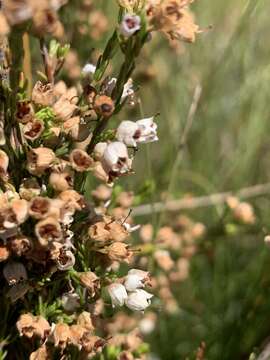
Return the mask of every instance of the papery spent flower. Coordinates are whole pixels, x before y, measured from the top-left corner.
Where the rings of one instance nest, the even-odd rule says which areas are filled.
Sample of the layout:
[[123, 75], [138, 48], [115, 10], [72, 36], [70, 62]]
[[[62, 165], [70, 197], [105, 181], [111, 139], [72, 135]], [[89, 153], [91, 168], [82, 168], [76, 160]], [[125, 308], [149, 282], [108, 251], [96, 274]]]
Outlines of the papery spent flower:
[[53, 110], [56, 116], [59, 121], [65, 121], [72, 117], [73, 114], [77, 108], [77, 105], [73, 103], [71, 99], [66, 96], [68, 95], [62, 95], [53, 106]]
[[86, 76], [88, 75], [92, 75], [94, 74], [96, 70], [96, 66], [90, 63], [87, 63], [82, 69], [82, 75]]
[[141, 28], [141, 18], [137, 15], [130, 14], [126, 14], [123, 18], [119, 29], [120, 33], [125, 37], [129, 38], [130, 37]]
[[51, 339], [55, 346], [60, 348], [63, 349], [65, 348], [70, 340], [70, 329], [68, 325], [64, 323], [57, 323], [55, 326], [51, 335]]
[[64, 247], [63, 246], [60, 250], [60, 252], [59, 256], [56, 260], [56, 265], [59, 271], [65, 271], [71, 268], [75, 265], [76, 260], [74, 255], [71, 250], [68, 250]]
[[67, 190], [72, 188], [73, 184], [73, 176], [71, 172], [72, 171], [65, 171], [60, 173], [58, 172], [53, 172], [50, 174], [49, 181], [50, 184], [54, 190], [59, 192]]
[[125, 279], [124, 285], [128, 291], [133, 291], [139, 288], [143, 288], [147, 282], [149, 282], [150, 279], [149, 274], [148, 272], [137, 269], [132, 269], [128, 271], [128, 274]]
[[41, 191], [41, 190], [40, 186], [35, 178], [26, 178], [28, 179], [24, 179], [20, 186], [19, 193], [21, 198], [26, 200], [29, 201], [34, 197], [40, 195]]
[[118, 176], [122, 174], [128, 173], [131, 169], [132, 160], [129, 157], [127, 148], [125, 144], [121, 142], [113, 142], [109, 144], [108, 145], [104, 152], [102, 160], [102, 164], [104, 168], [104, 170], [108, 173], [113, 172], [114, 174], [112, 175]]
[[130, 293], [125, 301], [125, 304], [129, 309], [137, 311], [144, 311], [151, 303], [151, 299], [153, 296], [153, 295], [141, 289], [138, 289], [133, 292]]
[[34, 115], [34, 110], [32, 104], [29, 102], [31, 101], [19, 101], [17, 104], [17, 108], [16, 117], [19, 122], [23, 124], [26, 124], [33, 119]]
[[5, 175], [7, 173], [9, 162], [9, 158], [7, 154], [2, 150], [0, 150], [0, 175]]
[[36, 219], [42, 219], [48, 216], [51, 206], [51, 199], [49, 198], [38, 196], [32, 199], [29, 206], [29, 215], [35, 218]]
[[25, 313], [27, 314], [22, 314], [16, 324], [17, 328], [19, 332], [20, 336], [24, 336], [28, 338], [31, 338], [35, 336], [40, 337], [38, 338], [44, 339], [49, 333], [51, 329], [50, 325], [46, 319], [41, 316], [35, 316], [30, 313]]
[[109, 259], [113, 261], [128, 261], [130, 256], [132, 253], [129, 249], [127, 244], [126, 244], [122, 242], [118, 242], [116, 241], [107, 247], [106, 250]]
[[28, 140], [33, 141], [39, 138], [44, 130], [44, 125], [42, 121], [35, 119], [34, 120], [29, 122], [23, 127], [23, 131], [24, 137]]
[[28, 278], [25, 266], [22, 263], [13, 261], [6, 264], [3, 269], [3, 274], [5, 278], [9, 285], [15, 285], [20, 282], [27, 279]]
[[27, 168], [30, 173], [38, 176], [43, 174], [45, 170], [46, 170], [51, 167], [55, 159], [55, 153], [50, 148], [42, 147], [38, 147], [40, 148], [35, 148], [29, 151], [27, 155]]
[[73, 169], [79, 172], [83, 172], [89, 170], [91, 166], [92, 166], [94, 162], [92, 158], [84, 151], [79, 149], [74, 149], [70, 154], [70, 162]]
[[89, 271], [88, 272], [80, 273], [79, 276], [80, 281], [83, 287], [85, 287], [88, 291], [89, 295], [92, 297], [94, 297], [99, 289], [100, 289], [100, 281], [99, 277], [93, 272]]
[[125, 84], [123, 90], [123, 92], [121, 98], [121, 102], [123, 102], [126, 98], [131, 97], [134, 95], [133, 80], [130, 78]]
[[54, 101], [54, 93], [52, 84], [43, 84], [42, 82], [38, 81], [35, 85], [32, 92], [32, 100], [35, 104], [43, 106], [51, 106]]
[[61, 226], [59, 222], [53, 217], [48, 217], [38, 222], [35, 227], [35, 233], [38, 239], [40, 244], [43, 246], [47, 246], [50, 242], [57, 241], [61, 241], [63, 236]]
[[108, 286], [108, 292], [110, 296], [112, 303], [112, 305], [113, 307], [118, 306], [123, 306], [128, 296], [126, 289], [122, 284], [118, 283], [114, 283]]

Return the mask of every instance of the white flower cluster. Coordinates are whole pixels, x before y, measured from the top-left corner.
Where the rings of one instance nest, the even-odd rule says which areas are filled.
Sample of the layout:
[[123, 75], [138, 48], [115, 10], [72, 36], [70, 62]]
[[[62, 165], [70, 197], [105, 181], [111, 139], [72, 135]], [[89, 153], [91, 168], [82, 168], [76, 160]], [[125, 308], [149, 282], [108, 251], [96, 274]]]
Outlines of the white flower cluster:
[[142, 289], [145, 285], [149, 279], [149, 273], [138, 269], [131, 269], [126, 277], [125, 276], [124, 284], [118, 283], [114, 283], [108, 286], [108, 291], [111, 298], [112, 304], [113, 307], [126, 305], [130, 309], [136, 311], [144, 311], [151, 303], [151, 299], [153, 295]]

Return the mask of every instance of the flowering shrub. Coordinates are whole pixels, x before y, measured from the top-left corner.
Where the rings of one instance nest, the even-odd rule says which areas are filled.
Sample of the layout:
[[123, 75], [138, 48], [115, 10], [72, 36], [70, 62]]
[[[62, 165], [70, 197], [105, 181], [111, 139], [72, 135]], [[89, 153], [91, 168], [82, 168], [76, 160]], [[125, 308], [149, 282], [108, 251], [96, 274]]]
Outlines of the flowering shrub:
[[[3, 316], [1, 322], [1, 358], [60, 359], [86, 359], [98, 356], [104, 350], [106, 358], [130, 359], [134, 357], [143, 359], [147, 348], [140, 338], [138, 333], [133, 331], [121, 338], [106, 319], [113, 307], [124, 307], [133, 311], [143, 312], [150, 305], [153, 295], [144, 288], [151, 284], [149, 272], [133, 268], [122, 277], [118, 276], [119, 263], [130, 263], [135, 251], [127, 241], [131, 232], [137, 229], [126, 214], [132, 203], [132, 194], [123, 193], [118, 196], [119, 207], [113, 208], [113, 185], [120, 177], [133, 174], [133, 160], [141, 143], [157, 141], [157, 125], [153, 116], [142, 119], [120, 121], [116, 129], [108, 129], [111, 118], [121, 119], [120, 112], [124, 106], [135, 105], [136, 89], [131, 78], [136, 65], [136, 59], [155, 31], [161, 31], [172, 38], [193, 42], [199, 30], [187, 8], [191, 0], [141, 1], [119, 1], [119, 22], [96, 64], [87, 63], [80, 72], [81, 82], [72, 88], [60, 80], [59, 76], [69, 52], [69, 46], [58, 42], [65, 32], [57, 12], [67, 2], [59, 0], [7, 0], [2, 2], [0, 17], [0, 122], [0, 190], [0, 258], [2, 271], [0, 296]], [[39, 78], [31, 88], [30, 73], [23, 72], [23, 62], [26, 40], [33, 35], [39, 43], [44, 70], [38, 72]], [[118, 74], [113, 77], [112, 60], [117, 51], [121, 51], [124, 59]], [[104, 183], [87, 195], [86, 187], [90, 177], [95, 177]], [[156, 255], [158, 263], [166, 263], [164, 250]]]

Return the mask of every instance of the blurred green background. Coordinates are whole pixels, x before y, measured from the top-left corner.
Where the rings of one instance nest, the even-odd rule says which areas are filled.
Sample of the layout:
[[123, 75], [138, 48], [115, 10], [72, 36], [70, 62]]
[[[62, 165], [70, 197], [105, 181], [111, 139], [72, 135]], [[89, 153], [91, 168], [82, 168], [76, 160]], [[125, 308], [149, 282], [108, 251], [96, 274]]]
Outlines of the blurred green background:
[[[213, 29], [198, 36], [196, 43], [191, 45], [180, 44], [177, 48], [168, 45], [168, 41], [160, 35], [155, 35], [138, 61], [138, 68], [134, 75], [134, 82], [140, 85], [141, 109], [131, 110], [121, 114], [115, 121], [123, 120], [128, 118], [139, 119], [141, 115], [150, 116], [158, 112], [159, 135], [160, 141], [150, 145], [140, 151], [136, 159], [136, 175], [121, 181], [124, 188], [135, 190], [147, 186], [149, 190], [144, 202], [158, 201], [163, 198], [179, 198], [188, 193], [197, 196], [228, 190], [236, 190], [244, 187], [269, 181], [270, 159], [270, 44], [269, 40], [270, 26], [269, 18], [270, 0], [199, 0], [194, 2], [192, 9], [202, 29], [212, 24]], [[187, 212], [191, 217], [206, 224], [208, 231], [200, 250], [192, 259], [190, 279], [172, 290], [178, 299], [181, 311], [174, 315], [165, 314], [160, 307], [155, 333], [149, 338], [154, 355], [163, 360], [194, 359], [196, 350], [203, 340], [206, 344], [205, 360], [249, 359], [251, 353], [261, 346], [270, 334], [270, 250], [265, 247], [263, 240], [269, 229], [269, 218], [270, 196], [264, 195], [253, 200], [258, 222], [253, 226], [236, 228], [229, 232], [224, 219], [214, 207]], [[63, 17], [73, 31], [73, 47], [79, 50], [81, 64], [91, 59], [91, 48], [104, 46], [103, 40], [92, 43], [76, 35], [76, 19], [72, 19], [72, 13], [69, 9]], [[195, 90], [201, 87], [201, 95], [184, 148], [178, 149], [194, 96]], [[95, 0], [95, 6], [101, 9], [112, 19], [111, 26], [115, 26], [117, 6], [111, 1]], [[138, 219], [142, 222], [153, 221], [157, 227], [171, 222], [171, 214], [163, 214], [161, 218], [157, 215]], [[70, 4], [76, 6], [76, 0]], [[120, 65], [116, 60], [115, 67]], [[144, 73], [150, 73], [149, 78]]]

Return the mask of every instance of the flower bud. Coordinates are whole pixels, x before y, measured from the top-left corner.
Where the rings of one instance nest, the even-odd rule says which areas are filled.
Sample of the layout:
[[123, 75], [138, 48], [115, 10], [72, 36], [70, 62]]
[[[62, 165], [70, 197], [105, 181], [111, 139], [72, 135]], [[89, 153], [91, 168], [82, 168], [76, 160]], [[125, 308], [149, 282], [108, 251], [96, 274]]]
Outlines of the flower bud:
[[70, 156], [70, 160], [72, 168], [79, 172], [83, 172], [89, 170], [91, 166], [92, 166], [94, 162], [92, 158], [84, 151], [79, 149], [75, 149], [71, 152]]
[[153, 295], [141, 289], [138, 289], [133, 292], [130, 293], [125, 301], [125, 305], [130, 309], [136, 311], [143, 311], [151, 304], [151, 300], [150, 300], [153, 296]]
[[123, 285], [119, 283], [114, 283], [108, 286], [108, 292], [110, 296], [112, 303], [112, 307], [119, 306], [123, 306], [125, 302], [125, 301], [128, 297], [127, 291]]
[[109, 97], [105, 95], [96, 96], [96, 97], [94, 101], [94, 109], [98, 115], [102, 116], [106, 118], [111, 116], [113, 114], [114, 110], [114, 104], [113, 100]]

